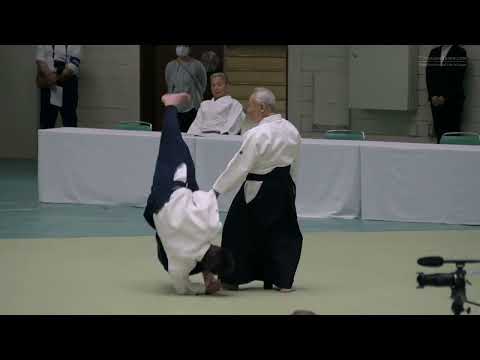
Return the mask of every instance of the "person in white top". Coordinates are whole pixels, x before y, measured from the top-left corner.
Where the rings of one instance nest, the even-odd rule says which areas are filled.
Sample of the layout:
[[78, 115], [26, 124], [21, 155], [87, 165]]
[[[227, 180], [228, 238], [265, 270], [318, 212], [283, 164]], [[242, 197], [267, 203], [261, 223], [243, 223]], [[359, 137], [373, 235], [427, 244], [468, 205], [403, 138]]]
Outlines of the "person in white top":
[[[166, 107], [159, 150], [151, 190], [144, 213], [145, 218], [150, 226], [156, 230], [156, 235], [159, 260], [170, 275], [177, 293], [184, 295], [212, 294], [221, 289], [221, 282], [213, 276], [217, 274], [225, 276], [233, 270], [234, 265], [231, 253], [215, 244], [221, 233], [221, 225], [219, 216], [217, 199], [213, 191], [206, 192], [199, 190], [195, 177], [195, 169], [189, 150], [182, 137], [179, 126], [176, 106], [186, 102], [190, 101], [190, 95], [186, 93], [163, 95], [162, 100]], [[202, 272], [205, 284], [195, 284], [190, 281], [189, 276]]]
[[78, 122], [76, 110], [78, 103], [78, 80], [82, 46], [80, 45], [38, 45], [36, 53], [37, 74], [36, 83], [40, 90], [41, 99], [40, 120], [40, 128], [45, 129], [55, 127], [56, 119], [60, 111], [64, 127], [76, 127]]
[[295, 204], [296, 190], [291, 174], [296, 171], [291, 167], [299, 156], [301, 138], [299, 132], [291, 123], [275, 113], [275, 96], [270, 90], [263, 88], [256, 88], [250, 98], [246, 115], [258, 124], [246, 132], [241, 147], [213, 185], [213, 189], [217, 195], [223, 194], [242, 185], [235, 197], [228, 212], [223, 229], [222, 238], [222, 247], [232, 251], [235, 263], [235, 269], [231, 275], [220, 277], [225, 289], [238, 289], [238, 285], [257, 280], [264, 281], [264, 289], [270, 289], [275, 285], [280, 291], [291, 291], [301, 252], [303, 238], [298, 224]]
[[230, 134], [235, 135], [240, 134], [241, 124], [245, 118], [242, 106], [239, 102], [231, 97], [228, 93], [229, 82], [227, 76], [223, 73], [216, 73], [211, 75], [210, 79], [213, 98], [202, 102], [194, 120], [192, 124], [188, 130], [188, 134], [193, 135], [198, 135], [211, 133], [222, 134]]

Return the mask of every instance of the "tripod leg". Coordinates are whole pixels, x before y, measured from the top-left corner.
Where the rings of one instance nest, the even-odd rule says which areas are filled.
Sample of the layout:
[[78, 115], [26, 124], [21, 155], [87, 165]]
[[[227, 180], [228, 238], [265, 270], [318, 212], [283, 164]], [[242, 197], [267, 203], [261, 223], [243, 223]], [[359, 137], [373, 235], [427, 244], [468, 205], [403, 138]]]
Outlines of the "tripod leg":
[[463, 311], [464, 313], [463, 301], [462, 297], [458, 295], [454, 297], [456, 298], [452, 304], [452, 310], [455, 316], [456, 315], [460, 315]]

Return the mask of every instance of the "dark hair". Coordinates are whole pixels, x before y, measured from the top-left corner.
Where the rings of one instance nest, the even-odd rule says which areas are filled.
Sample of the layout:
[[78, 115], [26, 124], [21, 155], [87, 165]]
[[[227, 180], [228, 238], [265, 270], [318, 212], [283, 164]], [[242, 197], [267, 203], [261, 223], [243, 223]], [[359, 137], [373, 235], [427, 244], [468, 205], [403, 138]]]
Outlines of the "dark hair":
[[215, 245], [211, 245], [201, 261], [204, 269], [218, 275], [222, 277], [230, 275], [234, 269], [234, 261], [232, 253], [228, 250], [224, 248]]

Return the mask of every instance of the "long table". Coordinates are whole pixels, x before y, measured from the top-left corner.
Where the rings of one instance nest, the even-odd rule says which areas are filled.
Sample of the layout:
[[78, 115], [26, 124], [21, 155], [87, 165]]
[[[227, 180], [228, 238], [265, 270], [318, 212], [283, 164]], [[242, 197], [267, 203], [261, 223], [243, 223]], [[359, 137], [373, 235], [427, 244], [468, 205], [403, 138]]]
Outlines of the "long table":
[[[153, 132], [74, 128], [39, 130], [38, 149], [38, 165], [39, 197], [41, 202], [116, 205], [144, 206], [150, 189], [161, 133]], [[360, 175], [358, 169], [359, 147], [353, 142], [322, 140], [305, 140], [302, 145], [297, 183], [297, 205], [299, 217], [331, 217], [354, 218], [360, 215]], [[215, 180], [221, 173], [240, 146], [242, 139], [240, 135], [222, 136], [195, 137], [183, 135], [196, 165], [196, 175], [200, 188], [206, 190], [211, 188]], [[219, 209], [227, 212], [237, 189], [219, 197]]]
[[360, 148], [361, 176], [361, 214], [363, 219], [404, 221], [409, 222], [423, 222], [480, 225], [480, 146], [375, 142], [368, 142]]
[[[57, 129], [39, 130], [38, 145], [38, 173], [39, 201], [49, 203], [66, 203], [108, 205], [123, 205], [144, 206], [148, 195], [152, 180], [161, 134], [157, 132], [78, 128], [55, 128]], [[193, 156], [195, 152], [195, 140], [187, 136], [185, 140]]]
[[[477, 187], [480, 182], [480, 147], [448, 145], [303, 139], [295, 182], [297, 186], [297, 211], [300, 218], [361, 218], [365, 219], [431, 222], [463, 224], [480, 224], [480, 194]], [[38, 174], [39, 196], [40, 202], [144, 206], [150, 189], [161, 133], [153, 132], [74, 128], [39, 130], [38, 147]], [[197, 182], [202, 190], [209, 190], [240, 146], [242, 138], [234, 135], [228, 136], [213, 135], [202, 137], [183, 135], [196, 165]], [[237, 189], [218, 198], [220, 211], [227, 211]]]

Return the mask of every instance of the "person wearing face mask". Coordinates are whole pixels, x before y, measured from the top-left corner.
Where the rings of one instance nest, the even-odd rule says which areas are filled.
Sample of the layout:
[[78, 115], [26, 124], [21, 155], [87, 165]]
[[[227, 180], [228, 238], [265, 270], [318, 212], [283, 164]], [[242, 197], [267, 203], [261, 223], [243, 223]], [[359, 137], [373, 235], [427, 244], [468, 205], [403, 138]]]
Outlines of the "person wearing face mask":
[[447, 132], [457, 132], [461, 131], [461, 119], [465, 97], [463, 84], [465, 72], [467, 67], [467, 57], [466, 50], [458, 45], [442, 45], [431, 50], [428, 60], [426, 71], [426, 82], [429, 102], [431, 103], [431, 109], [435, 134], [439, 143], [443, 134]]
[[231, 134], [235, 135], [240, 133], [241, 124], [245, 118], [242, 105], [228, 94], [228, 86], [229, 84], [227, 76], [223, 73], [216, 73], [211, 75], [210, 79], [211, 85], [211, 90], [213, 97], [211, 100], [204, 100], [201, 104], [194, 121], [188, 130], [188, 134], [195, 135], [199, 135], [212, 133], [221, 134]]
[[190, 56], [190, 47], [187, 45], [177, 45], [176, 51], [177, 58], [169, 62], [165, 69], [165, 74], [168, 91], [170, 93], [188, 93], [191, 97], [191, 101], [177, 105], [179, 123], [181, 132], [187, 132], [194, 119], [202, 101], [207, 82], [207, 78], [205, 69], [201, 62], [195, 59]]
[[298, 223], [295, 204], [296, 190], [294, 179], [297, 172], [301, 138], [296, 128], [279, 114], [275, 113], [275, 95], [267, 88], [256, 88], [250, 97], [247, 112], [248, 117], [258, 124], [245, 133], [242, 145], [213, 185], [214, 192], [218, 196], [241, 186], [230, 207], [224, 225], [222, 235], [222, 247], [231, 251], [236, 265], [235, 269], [230, 275], [221, 277], [224, 289], [237, 290], [238, 286], [255, 280], [264, 281], [264, 289], [272, 289], [274, 285], [281, 292], [291, 292], [295, 274], [300, 258], [303, 239]]

